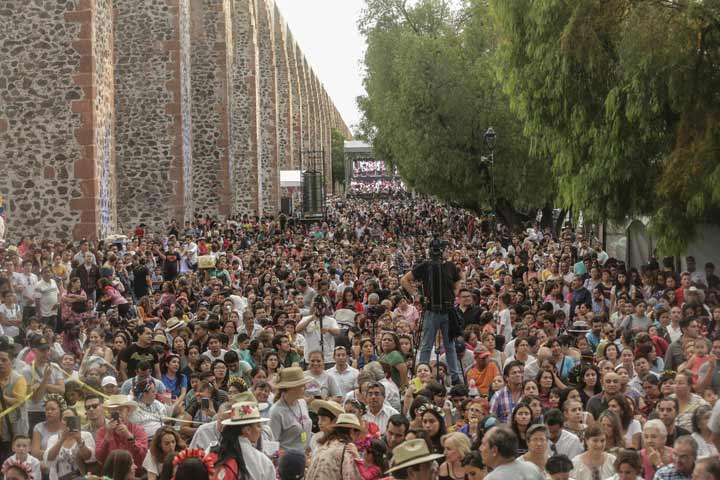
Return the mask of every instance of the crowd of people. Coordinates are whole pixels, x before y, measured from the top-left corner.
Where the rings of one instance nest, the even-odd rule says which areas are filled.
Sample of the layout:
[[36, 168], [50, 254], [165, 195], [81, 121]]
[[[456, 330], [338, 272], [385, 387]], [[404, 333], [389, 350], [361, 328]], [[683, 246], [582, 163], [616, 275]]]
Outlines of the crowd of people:
[[676, 271], [673, 258], [651, 259], [639, 269], [629, 268], [580, 232], [567, 227], [557, 235], [537, 224], [523, 231], [489, 223], [473, 214], [425, 199], [381, 200], [349, 199], [330, 208], [326, 222], [311, 224], [247, 217], [221, 222], [203, 216], [154, 234], [141, 224], [127, 237], [75, 242], [26, 237], [0, 246], [0, 457], [4, 479], [63, 480], [82, 478], [212, 479], [375, 480], [385, 478], [420, 480], [495, 480], [515, 477], [525, 480], [720, 480], [720, 368], [720, 281], [711, 263], [701, 268], [688, 256], [686, 271]]
[[352, 179], [347, 190], [347, 195], [355, 197], [362, 196], [376, 196], [380, 195], [391, 196], [407, 195], [407, 189], [401, 179], [397, 178], [395, 179], [366, 179], [360, 180], [356, 179]]
[[397, 170], [394, 168], [388, 168], [384, 161], [380, 160], [357, 160], [353, 162], [353, 176], [358, 177], [392, 176], [397, 176]]

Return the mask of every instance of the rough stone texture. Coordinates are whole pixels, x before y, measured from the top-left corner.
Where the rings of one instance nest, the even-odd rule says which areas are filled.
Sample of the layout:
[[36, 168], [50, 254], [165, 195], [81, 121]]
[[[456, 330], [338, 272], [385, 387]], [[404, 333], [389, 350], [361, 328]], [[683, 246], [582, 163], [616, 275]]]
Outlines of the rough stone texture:
[[291, 169], [297, 169], [300, 165], [301, 153], [303, 149], [303, 135], [302, 137], [303, 125], [302, 120], [303, 110], [301, 94], [301, 83], [299, 73], [297, 51], [297, 47], [291, 32], [287, 29], [287, 43], [286, 43], [289, 66], [289, 80], [291, 100], [290, 99], [292, 114], [292, 156], [290, 166]]
[[3, 121], [0, 150], [4, 173], [0, 178], [0, 193], [6, 198], [8, 221], [8, 238], [18, 238], [25, 235], [68, 239], [73, 235], [95, 237], [114, 226], [114, 191], [109, 181], [101, 189], [99, 183], [113, 174], [112, 142], [112, 108], [107, 107], [112, 95], [112, 68], [107, 51], [113, 40], [108, 36], [108, 2], [84, 0], [38, 3], [25, 0], [4, 0], [0, 5], [0, 115]]
[[273, 0], [256, 0], [256, 13], [258, 21], [258, 42], [260, 85], [259, 95], [260, 101], [260, 157], [259, 182], [261, 191], [260, 198], [259, 213], [272, 216], [279, 208], [278, 136], [277, 85], [274, 28], [274, 22], [273, 17], [274, 9], [269, 3]]
[[234, 179], [233, 188], [235, 192], [233, 210], [234, 214], [250, 214], [258, 211], [258, 179], [257, 172], [259, 163], [258, 150], [259, 135], [258, 70], [257, 27], [256, 29], [254, 0], [233, 0], [233, 47], [234, 55], [231, 73], [231, 87], [233, 92], [231, 99], [231, 151]]
[[193, 13], [191, 21], [190, 35], [191, 43], [192, 153], [193, 204], [196, 213], [208, 214], [212, 216], [227, 216], [231, 213], [230, 172], [228, 137], [230, 128], [228, 110], [228, 60], [226, 44], [231, 26], [226, 23], [225, 0], [191, 0], [190, 8]]
[[277, 117], [278, 121], [277, 128], [278, 139], [277, 152], [277, 162], [279, 170], [288, 170], [293, 163], [293, 144], [294, 140], [293, 133], [292, 90], [290, 76], [290, 66], [287, 49], [287, 33], [286, 26], [281, 20], [279, 9], [276, 4], [274, 14], [275, 52], [277, 79]]
[[349, 130], [307, 62], [273, 0], [1, 0], [0, 9], [0, 155], [5, 174], [0, 177], [0, 193], [6, 201], [9, 238], [17, 238], [25, 234], [56, 238], [96, 238], [131, 229], [141, 221], [156, 231], [163, 231], [170, 218], [189, 218], [194, 212], [217, 216], [276, 213], [280, 204], [279, 170], [301, 168], [322, 149], [324, 166], [329, 173], [331, 128], [339, 128], [349, 139]]
[[185, 212], [187, 176], [189, 163], [183, 152], [189, 147], [190, 112], [182, 97], [189, 87], [184, 77], [188, 76], [187, 58], [180, 49], [188, 43], [179, 30], [187, 28], [187, 12], [187, 0], [116, 0], [115, 44], [116, 66], [116, 94], [115, 98], [118, 171], [118, 210], [120, 227], [127, 232], [143, 221], [152, 229], [162, 230], [172, 217], [182, 221]]

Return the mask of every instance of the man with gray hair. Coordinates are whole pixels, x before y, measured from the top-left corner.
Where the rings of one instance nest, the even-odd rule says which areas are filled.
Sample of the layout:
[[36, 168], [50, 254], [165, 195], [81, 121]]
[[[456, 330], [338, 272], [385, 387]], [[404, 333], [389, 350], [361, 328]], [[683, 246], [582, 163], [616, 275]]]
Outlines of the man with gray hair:
[[385, 389], [385, 400], [393, 409], [400, 411], [401, 409], [401, 399], [399, 390], [396, 384], [387, 377], [384, 369], [381, 363], [377, 361], [374, 361], [367, 364], [363, 369], [363, 371], [368, 372], [371, 376], [373, 381], [382, 384]]
[[499, 480], [503, 479], [524, 480], [543, 480], [544, 476], [538, 467], [531, 463], [517, 458], [518, 437], [512, 430], [506, 427], [493, 427], [484, 436], [480, 447], [480, 451], [484, 464], [492, 468], [492, 472], [485, 476], [485, 480]]
[[674, 443], [673, 459], [672, 463], [661, 468], [655, 473], [654, 480], [691, 480], [697, 458], [698, 444], [690, 435], [684, 435], [677, 438]]

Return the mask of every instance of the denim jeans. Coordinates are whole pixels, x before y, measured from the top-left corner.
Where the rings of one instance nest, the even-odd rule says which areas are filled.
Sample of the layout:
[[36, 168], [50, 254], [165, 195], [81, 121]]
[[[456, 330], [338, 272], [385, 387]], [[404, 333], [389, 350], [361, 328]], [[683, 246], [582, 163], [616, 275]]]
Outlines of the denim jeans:
[[454, 340], [449, 337], [449, 314], [446, 312], [438, 312], [426, 311], [423, 316], [422, 335], [420, 351], [420, 362], [429, 363], [438, 330], [442, 331], [442, 339], [445, 350], [447, 365], [453, 382], [460, 382], [462, 378], [457, 359]]

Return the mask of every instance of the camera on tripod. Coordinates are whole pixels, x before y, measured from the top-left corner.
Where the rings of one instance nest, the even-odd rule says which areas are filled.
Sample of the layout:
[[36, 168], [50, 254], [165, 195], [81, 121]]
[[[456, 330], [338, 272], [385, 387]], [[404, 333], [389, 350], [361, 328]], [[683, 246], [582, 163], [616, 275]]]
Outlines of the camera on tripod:
[[439, 235], [435, 234], [429, 246], [429, 250], [430, 256], [431, 261], [442, 261], [442, 254], [445, 248], [449, 247], [449, 242], [440, 239]]

